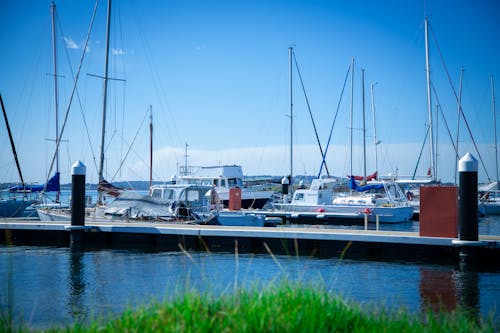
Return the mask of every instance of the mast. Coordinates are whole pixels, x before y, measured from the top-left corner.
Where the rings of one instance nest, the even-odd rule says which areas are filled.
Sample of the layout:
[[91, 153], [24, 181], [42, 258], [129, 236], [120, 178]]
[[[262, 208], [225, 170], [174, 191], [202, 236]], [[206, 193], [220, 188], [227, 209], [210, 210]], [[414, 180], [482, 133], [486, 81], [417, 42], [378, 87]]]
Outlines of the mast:
[[[58, 75], [57, 68], [57, 53], [56, 30], [55, 20], [56, 10], [56, 5], [52, 0], [51, 7], [52, 29], [53, 58], [54, 74], [54, 92], [55, 104], [54, 102], [55, 110], [55, 126], [56, 148], [57, 146], [56, 153], [56, 173], [59, 173], [59, 154], [58, 150], [59, 144], [58, 139], [59, 141], [59, 126], [58, 95], [58, 83], [57, 79]], [[60, 191], [57, 191], [55, 201], [59, 203], [60, 195]]]
[[458, 107], [457, 127], [456, 146], [455, 171], [455, 175], [454, 184], [457, 185], [458, 164], [459, 156], [459, 140], [460, 124], [461, 114], [462, 106], [461, 108], [462, 90], [462, 85], [464, 68], [462, 67], [461, 66], [459, 85]]
[[292, 188], [293, 170], [293, 89], [292, 66], [293, 46], [289, 46], [289, 84], [290, 94], [289, 98], [290, 102], [290, 176], [289, 185], [292, 190], [293, 186]]
[[[99, 168], [98, 172], [99, 182], [104, 180], [103, 174], [104, 160], [105, 138], [106, 117], [107, 97], [108, 75], [109, 55], [110, 33], [111, 4], [111, 0], [108, 0], [107, 17], [106, 39], [105, 60], [104, 74], [103, 97], [102, 127], [101, 144], [101, 148]], [[99, 190], [98, 203], [102, 204], [103, 193]]]
[[432, 174], [433, 180], [436, 180], [435, 159], [434, 144], [433, 121], [432, 109], [431, 90], [430, 62], [429, 61], [429, 51], [428, 28], [428, 19], [429, 18], [425, 17], [425, 41], [426, 63], [426, 68], [427, 90], [427, 107], [428, 113], [430, 148], [430, 160], [431, 164], [430, 167]]
[[491, 75], [491, 79], [492, 99], [492, 108], [493, 114], [494, 126], [495, 152], [496, 172], [497, 189], [498, 189], [499, 175], [498, 160], [498, 156], [497, 135], [496, 122], [495, 101], [495, 95], [494, 80], [493, 75]]
[[363, 174], [365, 181], [366, 179], [367, 174], [366, 165], [366, 136], [365, 115], [365, 92], [364, 75], [365, 71], [363, 68], [361, 72], [362, 86], [362, 118], [363, 116], [362, 123], [363, 143]]
[[153, 119], [152, 110], [152, 106], [151, 104], [149, 108], [150, 110], [150, 126], [149, 124], [150, 132], [150, 172], [149, 176], [150, 180], [150, 187], [151, 189], [153, 178], [152, 174], [153, 168]]
[[2, 109], [5, 122], [9, 137], [13, 154], [16, 164], [18, 172], [23, 188], [24, 190], [25, 186], [25, 183], [22, 174], [15, 146], [10, 127], [5, 109], [4, 103], [1, 94], [0, 95], [0, 102]]
[[374, 86], [378, 83], [374, 81], [371, 85], [371, 97], [372, 115], [373, 119], [374, 135], [374, 139], [375, 159], [375, 171], [378, 172], [378, 151], [377, 147], [379, 143], [377, 139], [376, 124], [375, 108], [374, 97]]
[[353, 109], [354, 101], [353, 97], [354, 93], [354, 65], [355, 61], [353, 57], [351, 66], [352, 70], [351, 77], [351, 89], [350, 110], [350, 176], [353, 176], [353, 125]]

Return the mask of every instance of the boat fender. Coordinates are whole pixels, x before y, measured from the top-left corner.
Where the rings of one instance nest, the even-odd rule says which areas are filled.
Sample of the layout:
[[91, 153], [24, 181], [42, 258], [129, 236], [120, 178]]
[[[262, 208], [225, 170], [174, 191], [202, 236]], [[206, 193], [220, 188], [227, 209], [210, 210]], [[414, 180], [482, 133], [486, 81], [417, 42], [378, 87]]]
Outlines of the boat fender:
[[372, 210], [371, 212], [370, 208], [365, 208], [363, 211], [363, 213], [367, 215], [371, 214]]

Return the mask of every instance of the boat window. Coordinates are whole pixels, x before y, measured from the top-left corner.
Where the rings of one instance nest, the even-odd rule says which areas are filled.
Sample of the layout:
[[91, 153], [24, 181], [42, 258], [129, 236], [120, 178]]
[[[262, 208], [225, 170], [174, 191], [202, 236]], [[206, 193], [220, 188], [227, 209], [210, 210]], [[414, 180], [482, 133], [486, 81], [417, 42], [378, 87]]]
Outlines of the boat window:
[[241, 185], [237, 178], [229, 178], [228, 181], [229, 187], [234, 187], [239, 186]]
[[216, 187], [220, 186], [219, 185], [219, 180], [218, 179], [214, 179], [213, 181], [213, 185]]
[[188, 191], [187, 192], [187, 200], [188, 202], [192, 202], [199, 201], [200, 199], [200, 192], [197, 190], [190, 190]]
[[153, 189], [151, 195], [152, 197], [157, 198], [161, 198], [161, 189]]
[[224, 179], [220, 179], [220, 186], [222, 187], [226, 187], [226, 180]]
[[304, 200], [304, 193], [296, 193], [294, 199], [295, 200]]
[[166, 200], [173, 199], [173, 195], [174, 191], [172, 190], [167, 189], [164, 191], [163, 198], [164, 199], [168, 199]]

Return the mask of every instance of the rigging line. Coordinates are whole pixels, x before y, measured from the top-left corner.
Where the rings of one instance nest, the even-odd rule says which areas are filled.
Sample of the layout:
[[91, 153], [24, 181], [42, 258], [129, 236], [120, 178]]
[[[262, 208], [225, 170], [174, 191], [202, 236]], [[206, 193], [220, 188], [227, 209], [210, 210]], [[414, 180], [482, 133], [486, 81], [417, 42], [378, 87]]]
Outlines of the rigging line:
[[76, 89], [77, 84], [87, 47], [90, 37], [93, 25], [97, 10], [99, 0], [96, 0], [91, 19], [88, 30], [87, 35], [82, 52], [76, 76], [74, 82], [72, 90], [66, 111], [64, 119], [59, 136], [56, 143], [56, 148], [52, 159], [46, 179], [43, 192], [45, 191], [55, 160], [66, 124], [73, 99]]
[[333, 133], [333, 129], [335, 125], [339, 111], [345, 89], [349, 76], [349, 75], [351, 68], [351, 64], [349, 64], [348, 70], [347, 70], [343, 86], [342, 88], [340, 98], [337, 107], [333, 122], [330, 131], [329, 136], [326, 147], [325, 146], [325, 151], [322, 157], [322, 161], [318, 175], [318, 179], [320, 176], [322, 171], [323, 165], [326, 165], [325, 158], [326, 160], [326, 155], [330, 145], [331, 140]]
[[[320, 151], [322, 157], [323, 155], [323, 151], [320, 140], [318, 134], [316, 126], [312, 113], [310, 106], [310, 104], [306, 93], [305, 88], [299, 68], [297, 58], [296, 60], [295, 52], [292, 51], [293, 58], [294, 58], [297, 71], [299, 78], [306, 102], [309, 113], [313, 126], [315, 134], [318, 144]], [[328, 176], [330, 176], [328, 168], [325, 161], [325, 168]]]
[[136, 19], [136, 24], [146, 59], [146, 60], [156, 95], [160, 104], [160, 110], [165, 110], [169, 117], [169, 121], [164, 123], [162, 122], [158, 122], [159, 127], [165, 125], [166, 130], [160, 131], [165, 133], [174, 141], [179, 142], [181, 137], [174, 115], [171, 110], [167, 97], [168, 95], [166, 91], [160, 74], [158, 70], [154, 70], [157, 68], [153, 55], [150, 44], [146, 38], [146, 35], [142, 27], [142, 23], [140, 20], [140, 16], [137, 15], [133, 17]]
[[8, 135], [10, 140], [12, 152], [15, 160], [19, 175], [23, 188], [24, 190], [25, 185], [18, 158], [15, 146], [10, 127], [5, 109], [3, 100], [0, 93], [0, 102], [3, 113], [4, 118], [6, 127], [8, 132]]
[[453, 137], [450, 130], [444, 114], [443, 111], [437, 92], [435, 88], [434, 84], [431, 83], [431, 86], [435, 95], [437, 101], [437, 105], [439, 106], [440, 113], [444, 121], [445, 125], [446, 128], [456, 156], [455, 157], [459, 159], [458, 152], [458, 150], [453, 139]]
[[430, 126], [427, 126], [427, 128], [423, 143], [421, 147], [420, 151], [415, 168], [412, 176], [412, 180], [414, 180], [416, 175], [417, 170], [420, 163], [420, 162], [424, 149], [425, 148], [428, 136], [429, 136]]
[[[149, 108], [146, 112], [144, 117], [130, 145], [129, 144], [129, 148], [126, 153], [120, 164], [118, 169], [113, 176], [112, 175], [111, 181], [113, 181], [114, 177], [119, 173], [129, 154], [136, 140], [145, 121], [148, 116]], [[123, 137], [118, 133], [117, 135], [125, 141]]]
[[[76, 93], [77, 99], [80, 109], [80, 114], [81, 114], [84, 125], [84, 127], [91, 152], [92, 156], [92, 160], [94, 164], [96, 170], [98, 169], [97, 165], [96, 158], [93, 148], [93, 146], [89, 130], [82, 104], [81, 98], [80, 97], [78, 88], [76, 88]], [[64, 47], [66, 57], [71, 76], [73, 80], [75, 80], [75, 76], [72, 67], [68, 51], [68, 48]], [[59, 19], [59, 17], [57, 13], [56, 12], [56, 17], [58, 25], [62, 35], [64, 36], [64, 33], [62, 29], [62, 25]]]
[[443, 56], [435, 35], [433, 29], [430, 29], [439, 54], [441, 61], [446, 73], [449, 82], [456, 100], [459, 106], [459, 110], [464, 120], [467, 129], [470, 136], [475, 149], [477, 153], [489, 182], [491, 182], [491, 178], [490, 178], [483, 160], [471, 130], [464, 112], [463, 111], [462, 107], [455, 88], [452, 81]]

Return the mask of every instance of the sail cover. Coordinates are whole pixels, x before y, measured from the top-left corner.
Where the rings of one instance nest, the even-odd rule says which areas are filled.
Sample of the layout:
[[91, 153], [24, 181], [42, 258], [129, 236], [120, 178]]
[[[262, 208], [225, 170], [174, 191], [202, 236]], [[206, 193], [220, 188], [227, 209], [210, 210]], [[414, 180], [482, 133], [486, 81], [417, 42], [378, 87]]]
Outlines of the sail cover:
[[56, 192], [60, 191], [60, 173], [56, 172], [48, 181], [46, 185], [47, 186], [41, 185], [25, 185], [24, 187], [21, 185], [14, 186], [9, 188], [9, 192], [14, 193], [20, 192], [25, 193], [32, 193], [44, 191], [47, 192]]
[[124, 191], [114, 200], [109, 204], [105, 211], [105, 215], [123, 216], [136, 219], [141, 219], [174, 218], [174, 214], [170, 208], [173, 202], [152, 197], [131, 191]]
[[358, 192], [362, 192], [374, 189], [380, 189], [384, 187], [383, 184], [374, 184], [362, 186], [359, 186], [356, 184], [355, 177], [351, 175], [349, 185], [350, 189], [354, 190]]

